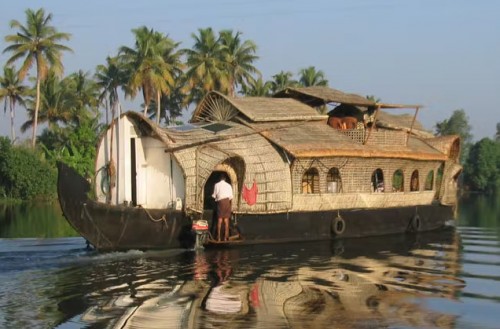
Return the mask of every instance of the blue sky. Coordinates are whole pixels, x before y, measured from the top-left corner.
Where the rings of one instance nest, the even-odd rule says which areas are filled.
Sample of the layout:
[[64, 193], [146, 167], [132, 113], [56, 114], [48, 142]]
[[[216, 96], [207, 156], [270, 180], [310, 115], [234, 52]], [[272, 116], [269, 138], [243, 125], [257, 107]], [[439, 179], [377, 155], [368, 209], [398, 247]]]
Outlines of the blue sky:
[[[432, 129], [435, 123], [449, 117], [455, 109], [464, 109], [469, 118], [475, 140], [494, 136], [500, 116], [496, 98], [500, 93], [500, 1], [492, 0], [305, 0], [211, 0], [155, 0], [133, 1], [92, 0], [80, 1], [54, 0], [49, 1], [17, 0], [0, 3], [0, 49], [5, 49], [4, 36], [11, 33], [8, 22], [13, 19], [25, 21], [24, 10], [43, 8], [54, 15], [52, 23], [61, 31], [71, 33], [73, 37], [68, 44], [75, 52], [64, 56], [65, 74], [80, 70], [93, 72], [96, 66], [104, 63], [106, 56], [115, 54], [121, 45], [134, 45], [131, 29], [144, 25], [167, 34], [187, 49], [192, 45], [191, 35], [199, 28], [212, 27], [215, 31], [230, 29], [242, 32], [244, 38], [253, 40], [257, 44], [259, 59], [256, 64], [266, 80], [282, 70], [296, 73], [301, 69], [312, 65], [325, 73], [331, 87], [363, 95], [374, 95], [384, 102], [395, 103], [420, 104], [425, 106], [419, 113], [419, 119], [427, 129]], [[0, 112], [0, 135], [9, 135], [9, 117]], [[18, 108], [16, 120], [18, 126], [25, 120], [24, 109]], [[126, 109], [139, 110], [140, 100], [134, 103], [126, 103]], [[2, 54], [0, 60], [2, 67], [7, 57]]]

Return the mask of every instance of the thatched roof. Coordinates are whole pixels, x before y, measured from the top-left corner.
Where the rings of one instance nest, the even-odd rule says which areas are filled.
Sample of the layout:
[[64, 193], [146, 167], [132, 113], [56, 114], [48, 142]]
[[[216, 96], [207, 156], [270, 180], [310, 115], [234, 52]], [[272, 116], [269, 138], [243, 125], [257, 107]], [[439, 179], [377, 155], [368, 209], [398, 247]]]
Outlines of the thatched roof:
[[451, 151], [453, 142], [454, 143], [459, 143], [460, 136], [456, 135], [451, 135], [447, 136], [441, 136], [425, 139], [425, 142], [432, 146], [438, 150], [448, 155], [449, 157], [449, 152]]
[[[256, 134], [264, 137], [297, 158], [339, 156], [401, 158], [424, 160], [445, 160], [444, 148], [434, 146], [442, 143], [430, 143], [406, 134], [411, 128], [415, 135], [426, 139], [434, 136], [424, 130], [421, 124], [414, 120], [414, 115], [407, 114], [395, 115], [379, 110], [377, 117], [377, 126], [385, 128], [383, 133], [370, 132], [368, 142], [364, 144], [327, 125], [326, 120], [327, 116], [319, 114], [313, 107], [306, 105], [312, 102], [337, 102], [351, 106], [372, 106], [382, 108], [399, 108], [403, 105], [379, 104], [354, 94], [347, 94], [328, 87], [310, 87], [306, 88], [288, 88], [277, 94], [275, 98], [257, 97], [230, 97], [217, 92], [209, 92], [194, 111], [190, 127], [162, 129], [136, 113], [129, 114], [146, 130], [150, 130], [153, 136], [157, 136], [166, 143], [166, 150], [173, 151], [195, 147], [210, 143], [217, 143], [237, 139], [244, 142], [245, 138]], [[290, 98], [295, 97], [305, 102]]]
[[[445, 160], [445, 155], [418, 138], [410, 137], [407, 144], [393, 145], [378, 145], [370, 143], [364, 145], [355, 141], [341, 132], [327, 125], [326, 122], [303, 122], [302, 124], [290, 125], [280, 127], [266, 123], [250, 124], [253, 129], [261, 132], [262, 135], [294, 156], [300, 158], [331, 157], [331, 156], [395, 158], [423, 160]], [[404, 138], [404, 133], [402, 133], [400, 138]]]
[[314, 107], [324, 105], [328, 103], [341, 103], [362, 106], [368, 107], [369, 106], [375, 106], [376, 103], [360, 95], [347, 93], [329, 87], [319, 86], [312, 86], [314, 87], [292, 88], [287, 88], [275, 94], [274, 97], [281, 98], [294, 98], [299, 100], [304, 103]]
[[[282, 148], [295, 157], [302, 158], [313, 157], [342, 156], [400, 158], [426, 160], [446, 160], [446, 147], [457, 137], [444, 137], [436, 139], [428, 139], [424, 141], [410, 136], [407, 145], [378, 145], [371, 143], [364, 145], [355, 141], [341, 132], [327, 125], [325, 120], [303, 121], [263, 122], [253, 122], [241, 120], [242, 124], [236, 122], [204, 123], [196, 123], [186, 127], [160, 128], [150, 120], [145, 118], [137, 112], [130, 112], [126, 114], [137, 123], [147, 135], [155, 136], [164, 142], [168, 151], [174, 151], [189, 148], [193, 148], [210, 143], [228, 142], [237, 139], [240, 143], [245, 141], [245, 138], [252, 140], [251, 136], [260, 135]], [[408, 124], [409, 118], [397, 116], [382, 115], [382, 119], [391, 119], [402, 125]], [[219, 126], [218, 131], [213, 131], [212, 126]], [[245, 146], [251, 148], [251, 145]]]
[[210, 121], [217, 121], [217, 115], [221, 112], [227, 112], [226, 120], [229, 120], [236, 116], [241, 115], [255, 122], [286, 121], [309, 120], [321, 120], [326, 117], [320, 114], [313, 108], [291, 98], [250, 97], [230, 97], [217, 92], [209, 92], [195, 110], [192, 117], [191, 122]]

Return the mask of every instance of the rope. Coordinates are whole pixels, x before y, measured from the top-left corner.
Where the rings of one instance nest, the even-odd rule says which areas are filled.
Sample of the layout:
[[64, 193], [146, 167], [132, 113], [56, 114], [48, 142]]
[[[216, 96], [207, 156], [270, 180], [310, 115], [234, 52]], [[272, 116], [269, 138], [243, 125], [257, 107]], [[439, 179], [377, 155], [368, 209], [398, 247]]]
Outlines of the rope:
[[138, 207], [144, 210], [146, 213], [149, 219], [153, 222], [162, 222], [165, 224], [165, 228], [168, 228], [167, 217], [166, 219], [166, 214], [163, 214], [161, 218], [155, 219], [146, 208], [142, 207], [142, 205], [139, 205]]
[[98, 169], [94, 175], [94, 183], [96, 180], [96, 178], [98, 174], [102, 171], [104, 171], [102, 175], [101, 176], [100, 188], [102, 193], [106, 196], [108, 195], [110, 188], [110, 181], [109, 176], [108, 165], [105, 165]]
[[111, 247], [113, 247], [113, 243], [103, 234], [99, 228], [94, 222], [91, 216], [88, 212], [86, 203], [83, 203], [82, 208], [82, 212], [81, 217], [83, 217], [83, 213], [85, 214], [87, 218], [93, 226], [98, 233], [99, 236], [97, 237], [101, 238], [101, 237], [105, 239]]

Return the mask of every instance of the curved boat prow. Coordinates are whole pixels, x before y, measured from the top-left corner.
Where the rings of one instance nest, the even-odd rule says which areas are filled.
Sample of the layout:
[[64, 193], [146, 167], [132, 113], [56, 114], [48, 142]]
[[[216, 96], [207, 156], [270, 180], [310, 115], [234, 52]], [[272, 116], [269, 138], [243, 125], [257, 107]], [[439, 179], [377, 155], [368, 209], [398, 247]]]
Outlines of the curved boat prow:
[[152, 209], [139, 206], [105, 204], [91, 199], [88, 194], [91, 190], [91, 185], [87, 180], [66, 164], [58, 162], [58, 195], [61, 208], [65, 217], [74, 229], [94, 247], [101, 251], [136, 249], [191, 248], [194, 244], [194, 237], [191, 231], [191, 219], [185, 215], [183, 211], [172, 208]]
[[80, 214], [82, 210], [82, 206], [88, 201], [87, 193], [89, 192], [91, 187], [89, 182], [74, 169], [62, 162], [58, 161], [57, 164], [58, 172], [57, 189], [59, 202], [64, 216], [76, 231], [81, 232], [81, 224], [76, 219], [81, 217]]

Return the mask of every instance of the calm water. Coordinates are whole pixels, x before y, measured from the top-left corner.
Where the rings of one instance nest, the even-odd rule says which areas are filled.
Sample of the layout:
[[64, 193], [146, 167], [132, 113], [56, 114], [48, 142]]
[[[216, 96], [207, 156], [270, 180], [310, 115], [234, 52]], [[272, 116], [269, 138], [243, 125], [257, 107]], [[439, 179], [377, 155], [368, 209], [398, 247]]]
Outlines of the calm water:
[[[134, 251], [100, 254], [86, 250], [83, 239], [76, 237], [55, 238], [57, 232], [72, 234], [56, 208], [36, 206], [20, 209], [16, 207], [0, 212], [0, 317], [0, 328], [327, 328], [499, 328], [498, 314], [500, 307], [500, 203], [498, 198], [473, 196], [462, 201], [456, 229], [415, 236], [409, 235], [319, 243], [284, 244], [225, 250], [188, 251], [178, 250], [147, 252]], [[36, 238], [27, 238], [26, 231]]]

